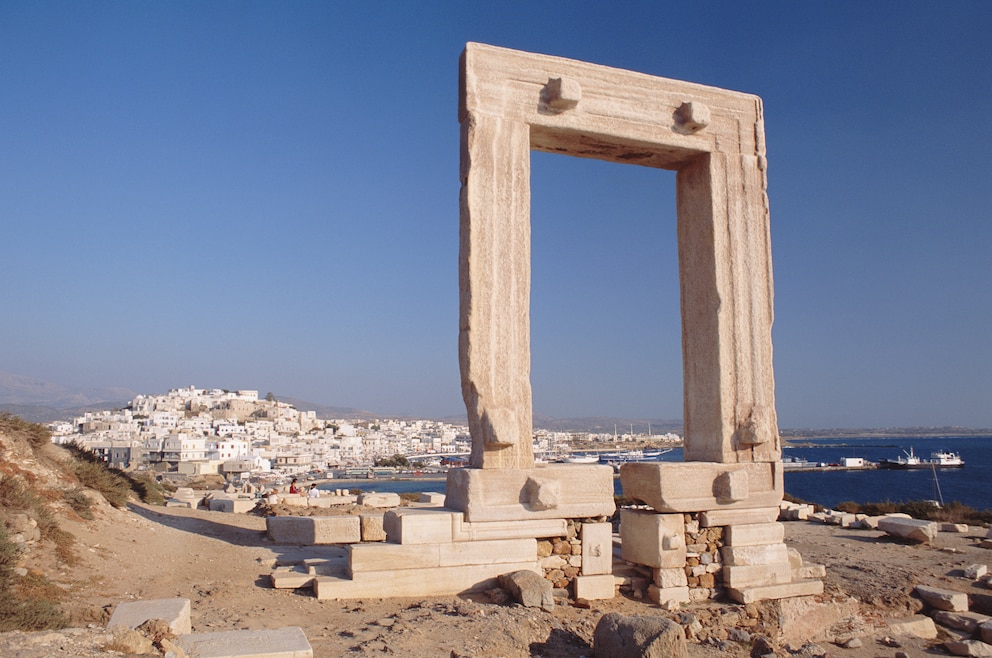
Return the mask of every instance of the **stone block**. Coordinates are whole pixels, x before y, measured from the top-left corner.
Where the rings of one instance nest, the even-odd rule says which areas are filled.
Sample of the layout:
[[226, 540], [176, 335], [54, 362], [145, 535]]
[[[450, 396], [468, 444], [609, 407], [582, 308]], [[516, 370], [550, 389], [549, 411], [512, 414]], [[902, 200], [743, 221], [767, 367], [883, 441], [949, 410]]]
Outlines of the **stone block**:
[[473, 468], [452, 469], [448, 472], [446, 507], [463, 513], [469, 522], [569, 518], [589, 518], [612, 515], [615, 510], [613, 495], [613, 472], [611, 467], [594, 465], [550, 464], [542, 467], [485, 470]]
[[415, 597], [426, 596], [445, 596], [494, 588], [497, 584], [497, 577], [501, 574], [521, 570], [531, 570], [543, 578], [543, 574], [535, 559], [527, 562], [445, 567], [426, 569], [407, 569], [357, 573], [350, 579], [330, 577], [317, 577], [314, 581], [315, 596], [320, 600], [363, 598]]
[[775, 507], [774, 521], [778, 518], [778, 506], [783, 494], [781, 462], [724, 464], [703, 462], [638, 462], [621, 465], [620, 474], [624, 495], [640, 500], [660, 512], [693, 512], [703, 510], [743, 509]]
[[350, 576], [363, 572], [390, 571], [400, 569], [428, 569], [440, 566], [440, 556], [439, 551], [441, 544], [425, 544], [361, 543], [348, 546], [349, 556], [348, 560]]
[[973, 580], [977, 580], [985, 576], [988, 572], [988, 567], [984, 564], [973, 564], [963, 569], [964, 577]]
[[267, 534], [272, 541], [279, 544], [311, 545], [356, 543], [361, 541], [360, 519], [356, 516], [281, 517], [271, 516], [266, 518]]
[[722, 573], [725, 585], [729, 588], [739, 589], [760, 587], [770, 585], [788, 584], [792, 579], [792, 569], [786, 558], [784, 563], [765, 565], [743, 566], [725, 566]]
[[830, 511], [823, 519], [824, 523], [831, 525], [838, 525], [842, 527], [849, 527], [857, 521], [856, 515], [848, 513], [834, 511]]
[[821, 642], [826, 641], [838, 643], [851, 638], [861, 622], [862, 616], [859, 602], [853, 598], [811, 595], [807, 594], [800, 596], [787, 596], [776, 600], [776, 604], [768, 606], [768, 611], [773, 609], [780, 632], [770, 637], [780, 645], [792, 645], [796, 647], [813, 642]]
[[992, 621], [988, 621], [980, 623], [978, 629], [980, 636], [982, 640], [988, 643], [992, 643]]
[[748, 546], [783, 543], [784, 539], [785, 526], [779, 522], [751, 524], [744, 525], [740, 524], [728, 526], [725, 531], [724, 542], [726, 546]]
[[944, 642], [944, 647], [950, 652], [955, 655], [976, 658], [992, 658], [992, 645], [979, 640], [969, 639], [951, 640]]
[[348, 564], [347, 547], [343, 547], [343, 554], [324, 558], [308, 558], [303, 560], [302, 564], [308, 573], [315, 576], [318, 575], [324, 576], [329, 575], [343, 575], [347, 573], [348, 569]]
[[278, 497], [279, 503], [284, 505], [296, 507], [309, 507], [309, 500], [306, 496], [302, 496], [297, 494], [280, 494]]
[[170, 630], [177, 635], [187, 634], [191, 632], [191, 605], [189, 599], [180, 598], [122, 602], [117, 605], [107, 625], [107, 630], [117, 626], [123, 626], [134, 629], [150, 619], [161, 619], [168, 623]]
[[684, 568], [673, 568], [661, 569], [652, 569], [653, 577], [653, 581], [656, 586], [663, 589], [678, 587], [687, 587], [687, 577]]
[[960, 534], [967, 533], [969, 532], [969, 527], [967, 524], [945, 523], [940, 523], [940, 532]]
[[462, 515], [447, 508], [402, 508], [387, 511], [384, 516], [383, 525], [389, 542], [405, 544], [434, 543], [446, 543], [453, 541], [453, 528]]
[[613, 550], [613, 544], [612, 523], [583, 523], [581, 530], [581, 573], [586, 576], [612, 574]]
[[386, 533], [384, 527], [384, 516], [381, 514], [363, 514], [359, 515], [360, 520], [361, 542], [382, 542], [386, 541]]
[[573, 580], [574, 590], [575, 599], [597, 600], [614, 598], [616, 591], [616, 585], [614, 577], [610, 574], [602, 574], [598, 575], [579, 575]]
[[720, 550], [725, 566], [744, 566], [759, 565], [786, 564], [790, 562], [787, 548], [784, 543], [750, 546], [725, 546]]
[[241, 498], [211, 498], [208, 502], [208, 507], [210, 511], [215, 511], [229, 513], [245, 513], [249, 512], [255, 508], [258, 502], [255, 499]]
[[313, 651], [302, 629], [298, 627], [286, 627], [281, 629], [224, 631], [184, 635], [176, 640], [179, 645], [188, 655], [198, 658], [313, 658]]
[[935, 621], [943, 626], [971, 633], [975, 632], [980, 625], [991, 620], [988, 615], [968, 611], [956, 612], [942, 610], [938, 610], [932, 615]]
[[505, 540], [495, 540], [441, 544], [439, 549], [440, 567], [467, 565], [510, 563], [517, 563], [536, 560], [536, 539], [507, 539]]
[[966, 593], [932, 587], [921, 585], [917, 585], [914, 590], [923, 600], [928, 605], [934, 609], [959, 612], [968, 610], [968, 596]]
[[381, 508], [386, 508], [399, 507], [402, 501], [398, 493], [384, 493], [370, 492], [368, 493], [363, 493], [358, 496], [357, 504], [368, 507]]
[[931, 618], [923, 615], [915, 615], [909, 618], [897, 619], [887, 621], [888, 630], [891, 635], [908, 635], [925, 639], [935, 639], [938, 634], [937, 628]]
[[936, 537], [939, 527], [936, 522], [908, 518], [894, 517], [890, 515], [879, 520], [878, 529], [891, 535], [922, 543], [931, 543]]
[[567, 535], [567, 521], [563, 519], [538, 519], [511, 521], [467, 522], [461, 514], [455, 514], [453, 518], [453, 540], [457, 542], [503, 539], [561, 537]]
[[650, 600], [657, 604], [662, 605], [669, 603], [679, 603], [688, 602], [691, 600], [688, 586], [678, 586], [662, 588], [652, 583], [648, 588], [648, 596]]
[[308, 569], [301, 565], [290, 567], [279, 567], [270, 574], [271, 586], [276, 589], [296, 589], [300, 588], [311, 587], [315, 576], [310, 573]]
[[704, 511], [699, 514], [700, 526], [704, 528], [712, 527], [772, 523], [778, 519], [778, 507], [762, 507], [753, 509], [717, 509]]
[[445, 494], [437, 492], [420, 492], [418, 499], [418, 503], [440, 506], [444, 506], [445, 502]]
[[682, 514], [661, 514], [644, 510], [622, 509], [620, 530], [621, 540], [621, 553], [624, 560], [656, 568], [673, 568], [685, 566], [687, 549], [684, 540], [684, 518]]
[[739, 603], [746, 604], [766, 600], [773, 600], [807, 596], [816, 596], [823, 593], [823, 582], [818, 580], [806, 580], [804, 581], [794, 581], [775, 584], [746, 586], [737, 588], [728, 586], [726, 590], [728, 597]]

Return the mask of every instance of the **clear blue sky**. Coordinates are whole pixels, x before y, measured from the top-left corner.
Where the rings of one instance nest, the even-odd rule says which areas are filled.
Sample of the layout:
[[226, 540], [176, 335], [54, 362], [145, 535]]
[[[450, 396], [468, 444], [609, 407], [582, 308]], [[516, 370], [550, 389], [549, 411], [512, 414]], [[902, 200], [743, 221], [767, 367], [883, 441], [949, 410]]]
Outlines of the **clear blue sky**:
[[[457, 364], [458, 127], [456, 113], [458, 56], [467, 40], [546, 53], [759, 94], [765, 101], [776, 297], [774, 337], [778, 413], [782, 428], [935, 425], [992, 427], [992, 2], [628, 2], [622, 3], [68, 2], [0, 1], [0, 370], [76, 386], [122, 386], [146, 394], [186, 385], [248, 389], [391, 414], [463, 414]], [[532, 344], [535, 412], [553, 416], [682, 417], [673, 173], [534, 153]]]

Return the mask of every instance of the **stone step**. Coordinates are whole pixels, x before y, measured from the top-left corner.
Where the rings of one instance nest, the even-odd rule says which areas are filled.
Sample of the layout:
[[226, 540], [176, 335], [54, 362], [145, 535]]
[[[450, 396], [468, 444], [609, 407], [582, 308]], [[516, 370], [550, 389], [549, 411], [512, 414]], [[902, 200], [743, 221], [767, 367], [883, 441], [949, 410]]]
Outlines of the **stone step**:
[[440, 567], [517, 563], [535, 559], [537, 552], [537, 541], [533, 539], [504, 540], [418, 544], [395, 544], [391, 543], [357, 544], [349, 546], [349, 574], [390, 570], [429, 569]]
[[744, 604], [765, 600], [779, 599], [802, 596], [818, 595], [823, 593], [823, 582], [818, 580], [800, 580], [786, 583], [739, 588], [740, 589], [727, 588], [726, 592], [731, 599]]
[[329, 600], [374, 597], [379, 598], [454, 595], [469, 591], [476, 591], [495, 587], [498, 575], [519, 570], [530, 570], [543, 576], [543, 572], [535, 559], [526, 562], [441, 567], [413, 569], [387, 570], [355, 573], [351, 579], [328, 576], [317, 576], [314, 581], [314, 590], [318, 600]]

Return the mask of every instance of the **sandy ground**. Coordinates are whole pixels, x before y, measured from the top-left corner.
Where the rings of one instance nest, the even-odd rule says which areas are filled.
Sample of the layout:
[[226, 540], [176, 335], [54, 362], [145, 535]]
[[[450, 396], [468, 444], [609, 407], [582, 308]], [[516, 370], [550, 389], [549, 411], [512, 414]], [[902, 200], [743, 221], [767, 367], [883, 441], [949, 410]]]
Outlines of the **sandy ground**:
[[[622, 596], [583, 608], [564, 603], [551, 612], [491, 603], [486, 596], [336, 601], [317, 601], [310, 590], [278, 590], [270, 588], [268, 576], [275, 565], [341, 553], [338, 547], [276, 546], [266, 539], [264, 517], [132, 504], [128, 511], [102, 506], [95, 521], [69, 521], [64, 526], [77, 537], [81, 563], [69, 570], [48, 566], [47, 576], [69, 590], [68, 606], [87, 631], [0, 635], [0, 655], [23, 658], [57, 655], [96, 656], [107, 638], [99, 632], [117, 601], [179, 597], [191, 599], [194, 632], [301, 626], [318, 657], [353, 655], [448, 656], [591, 656], [592, 633], [599, 618], [608, 612], [676, 617], [645, 600]], [[884, 643], [884, 617], [910, 615], [922, 606], [909, 594], [919, 582], [978, 595], [986, 591], [958, 574], [966, 565], [989, 562], [990, 552], [977, 546], [985, 530], [962, 535], [942, 534], [936, 547], [900, 543], [876, 532], [799, 522], [787, 524], [787, 543], [800, 551], [808, 562], [827, 565], [826, 593], [840, 600], [848, 594], [861, 601], [863, 647], [849, 648], [820, 643], [833, 657], [872, 658], [906, 651], [910, 657], [945, 653], [919, 640], [901, 640], [901, 648]], [[682, 612], [695, 616], [704, 627], [690, 642], [690, 656], [749, 656], [752, 645], [733, 628], [760, 632], [767, 609], [706, 602], [684, 606]]]

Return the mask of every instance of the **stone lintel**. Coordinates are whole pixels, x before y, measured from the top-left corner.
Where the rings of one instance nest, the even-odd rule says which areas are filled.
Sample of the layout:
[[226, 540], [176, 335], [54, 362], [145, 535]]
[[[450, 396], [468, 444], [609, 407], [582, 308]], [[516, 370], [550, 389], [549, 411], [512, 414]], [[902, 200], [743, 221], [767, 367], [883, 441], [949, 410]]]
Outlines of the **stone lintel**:
[[703, 462], [663, 462], [659, 463], [628, 463], [621, 466], [620, 473], [624, 495], [640, 500], [661, 512], [692, 512], [718, 510], [731, 510], [778, 506], [783, 496], [782, 462], [762, 462], [731, 464]]
[[770, 523], [778, 519], [779, 510], [777, 506], [751, 509], [718, 509], [701, 512], [699, 516], [700, 527], [732, 526], [738, 524], [744, 525]]
[[489, 469], [461, 468], [448, 471], [446, 507], [463, 512], [466, 521], [473, 522], [548, 519], [589, 518], [612, 515], [615, 510], [613, 495], [613, 471], [609, 466], [557, 464], [524, 469]]
[[766, 600], [771, 600], [804, 596], [815, 596], [823, 593], [823, 582], [818, 580], [803, 580], [779, 584], [734, 588], [727, 588], [726, 593], [732, 600], [745, 604]]

